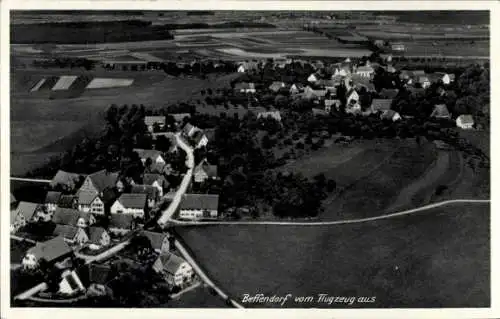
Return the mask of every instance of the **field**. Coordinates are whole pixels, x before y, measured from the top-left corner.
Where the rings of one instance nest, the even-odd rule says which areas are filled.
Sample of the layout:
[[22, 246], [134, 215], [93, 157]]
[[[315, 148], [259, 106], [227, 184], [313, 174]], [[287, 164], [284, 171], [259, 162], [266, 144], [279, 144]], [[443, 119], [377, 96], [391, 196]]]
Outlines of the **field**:
[[[241, 302], [243, 294], [258, 294], [285, 296], [289, 292], [295, 297], [322, 294], [333, 296], [356, 296], [377, 297], [374, 303], [356, 303], [349, 305], [312, 302], [300, 303], [289, 301], [284, 307], [354, 308], [359, 307], [377, 308], [394, 307], [490, 307], [490, 259], [489, 255], [490, 225], [489, 205], [479, 204], [465, 205], [461, 204], [431, 210], [417, 214], [368, 223], [333, 226], [231, 226], [227, 225], [177, 228], [177, 232], [191, 249], [196, 259], [205, 269], [209, 277], [234, 299]], [[245, 304], [246, 307], [280, 307], [275, 303]]]

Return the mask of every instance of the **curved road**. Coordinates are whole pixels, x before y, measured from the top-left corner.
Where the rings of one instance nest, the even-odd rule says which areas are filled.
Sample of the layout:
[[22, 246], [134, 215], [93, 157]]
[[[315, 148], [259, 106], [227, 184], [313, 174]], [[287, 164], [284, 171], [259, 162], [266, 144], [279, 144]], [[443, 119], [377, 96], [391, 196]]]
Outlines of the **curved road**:
[[208, 225], [274, 225], [311, 226], [334, 225], [358, 223], [367, 222], [391, 218], [406, 215], [417, 213], [427, 210], [447, 205], [462, 203], [466, 204], [469, 203], [490, 203], [489, 199], [485, 200], [475, 199], [455, 199], [453, 200], [448, 200], [419, 207], [394, 213], [359, 219], [353, 219], [333, 221], [317, 222], [292, 222], [270, 221], [200, 221], [196, 222], [190, 221], [169, 220], [176, 226]]

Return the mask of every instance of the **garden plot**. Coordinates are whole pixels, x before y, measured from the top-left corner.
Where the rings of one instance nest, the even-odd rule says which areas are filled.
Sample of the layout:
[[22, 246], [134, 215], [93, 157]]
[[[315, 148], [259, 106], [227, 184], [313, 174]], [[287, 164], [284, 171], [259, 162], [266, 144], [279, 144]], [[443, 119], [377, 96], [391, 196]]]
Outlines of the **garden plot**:
[[113, 88], [120, 87], [127, 87], [131, 85], [134, 81], [135, 80], [131, 79], [109, 78], [94, 78], [87, 86], [86, 88], [89, 89]]
[[62, 90], [68, 90], [71, 85], [77, 78], [77, 76], [60, 76], [59, 79], [52, 88], [53, 91]]

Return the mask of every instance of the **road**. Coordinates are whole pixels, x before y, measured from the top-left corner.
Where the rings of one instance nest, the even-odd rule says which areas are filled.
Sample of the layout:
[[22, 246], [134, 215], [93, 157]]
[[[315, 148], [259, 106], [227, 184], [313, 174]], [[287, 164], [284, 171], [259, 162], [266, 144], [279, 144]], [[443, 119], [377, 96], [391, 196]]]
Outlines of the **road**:
[[193, 258], [183, 244], [177, 240], [175, 242], [175, 246], [185, 260], [191, 265], [193, 269], [196, 273], [205, 283], [216, 291], [219, 296], [226, 300], [229, 298], [229, 300], [234, 307], [239, 308], [244, 308], [242, 305], [232, 299], [230, 299], [228, 295], [223, 292], [216, 284], [212, 282]]
[[359, 219], [351, 219], [334, 221], [314, 222], [297, 222], [275, 221], [195, 221], [188, 221], [170, 220], [170, 222], [176, 226], [208, 225], [272, 225], [295, 226], [314, 226], [335, 225], [360, 223], [392, 218], [400, 216], [413, 214], [425, 211], [431, 209], [452, 204], [458, 204], [462, 203], [465, 204], [472, 203], [481, 204], [490, 203], [490, 200], [466, 199], [455, 199], [453, 200], [448, 200], [419, 207], [394, 213]]
[[41, 179], [22, 178], [18, 177], [12, 177], [11, 175], [10, 180], [13, 181], [19, 181], [32, 182], [49, 183], [51, 182], [51, 180]]
[[191, 182], [194, 168], [194, 157], [193, 150], [180, 135], [180, 133], [176, 133], [177, 144], [186, 152], [187, 156], [187, 164], [188, 170], [185, 175], [173, 199], [168, 208], [164, 210], [161, 217], [159, 218], [158, 223], [163, 229], [171, 219], [173, 215], [177, 210], [179, 206], [183, 196], [187, 190]]

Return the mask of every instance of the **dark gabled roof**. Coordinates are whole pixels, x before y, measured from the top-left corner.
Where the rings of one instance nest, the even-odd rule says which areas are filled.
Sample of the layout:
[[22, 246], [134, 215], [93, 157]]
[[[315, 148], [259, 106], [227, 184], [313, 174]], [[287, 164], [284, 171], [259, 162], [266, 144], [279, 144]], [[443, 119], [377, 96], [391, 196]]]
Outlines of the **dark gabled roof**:
[[145, 116], [144, 121], [144, 123], [148, 126], [153, 125], [156, 123], [161, 124], [159, 125], [164, 125], [166, 121], [166, 117], [164, 116]]
[[39, 204], [30, 202], [20, 201], [16, 209], [16, 214], [14, 215], [21, 214], [22, 214], [26, 220], [30, 220], [34, 215], [36, 211], [39, 206]]
[[190, 123], [186, 123], [182, 129], [183, 134], [188, 135], [191, 130], [196, 129], [196, 127]]
[[183, 121], [184, 118], [190, 118], [191, 116], [191, 114], [189, 113], [176, 113], [172, 114], [168, 114], [171, 116], [175, 119], [176, 122], [180, 122]]
[[213, 210], [218, 210], [218, 205], [219, 195], [207, 194], [185, 194], [182, 199], [181, 204], [181, 209], [186, 209]]
[[83, 190], [78, 192], [78, 203], [81, 204], [86, 205], [90, 205], [98, 195], [94, 192], [86, 191]]
[[192, 137], [193, 140], [195, 144], [198, 144], [201, 139], [205, 136], [206, 136], [203, 131], [200, 130], [200, 131], [195, 132]]
[[157, 150], [147, 149], [139, 149], [137, 148], [132, 150], [137, 153], [139, 157], [139, 158], [144, 159], [151, 158], [153, 161], [162, 156], [162, 152]]
[[105, 229], [101, 227], [92, 226], [88, 228], [89, 235], [89, 239], [90, 243], [99, 244], [99, 242], [103, 233], [107, 233]]
[[445, 104], [437, 104], [439, 105], [435, 105], [435, 107], [431, 115], [431, 117], [450, 117], [451, 115], [449, 112], [449, 111]]
[[137, 193], [146, 194], [150, 199], [154, 199], [158, 197], [158, 192], [159, 192], [157, 188], [153, 186], [147, 185], [132, 185], [130, 192], [133, 193]]
[[261, 112], [257, 114], [257, 118], [273, 118], [278, 121], [281, 121], [281, 116], [280, 111], [267, 111], [265, 112]]
[[392, 101], [394, 100], [390, 99], [373, 99], [372, 102], [371, 107], [373, 112], [380, 111], [390, 110], [391, 109]]
[[111, 214], [109, 225], [110, 228], [129, 229], [131, 229], [133, 221], [134, 221], [134, 216], [131, 214]]
[[99, 192], [105, 191], [103, 190], [107, 188], [115, 187], [116, 184], [118, 179], [119, 173], [117, 172], [108, 172], [107, 170], [103, 169], [87, 176], [90, 178], [93, 184]]
[[78, 228], [73, 226], [57, 224], [53, 232], [54, 235], [63, 237], [64, 238], [71, 240], [73, 240], [76, 235], [78, 231]]
[[151, 185], [156, 181], [158, 182], [160, 186], [164, 186], [166, 184], [166, 180], [164, 176], [161, 174], [155, 174], [147, 173], [143, 175], [143, 184], [146, 185]]
[[78, 199], [78, 197], [74, 195], [61, 195], [61, 196], [58, 202], [58, 206], [64, 208], [72, 208], [73, 206], [74, 201]]
[[458, 116], [458, 120], [459, 118], [462, 123], [464, 123], [473, 124], [474, 122], [473, 116], [469, 114], [465, 115], [466, 114]]
[[91, 215], [90, 213], [81, 212], [75, 209], [69, 208], [57, 207], [53, 217], [52, 221], [57, 224], [69, 225], [73, 226], [77, 224], [79, 218], [83, 218], [87, 223], [90, 221]]
[[392, 120], [395, 115], [398, 114], [396, 111], [389, 109], [390, 110], [385, 110], [381, 115], [381, 119], [385, 119]]
[[145, 168], [145, 172], [149, 172], [149, 174], [159, 174], [163, 172], [167, 164], [163, 163], [157, 163], [155, 162], [150, 165], [150, 166]]
[[389, 99], [393, 99], [398, 95], [399, 91], [398, 89], [387, 89], [385, 88], [380, 91], [380, 96]]
[[111, 267], [109, 265], [92, 263], [89, 268], [89, 281], [93, 283], [102, 284], [107, 284], [110, 279], [111, 281], [110, 275], [111, 271]]
[[163, 243], [166, 238], [168, 237], [166, 233], [162, 233], [147, 231], [143, 231], [142, 234], [147, 237], [150, 241], [153, 248], [157, 250], [160, 250]]
[[70, 185], [72, 188], [75, 187], [79, 180], [81, 175], [76, 173], [72, 173], [60, 170], [56, 173], [56, 174], [51, 181], [50, 185], [53, 187], [57, 185]]
[[278, 81], [274, 81], [269, 87], [269, 89], [276, 92], [285, 87], [285, 86], [284, 82]]
[[44, 203], [47, 204], [57, 204], [62, 194], [61, 192], [52, 191], [48, 191], [46, 196], [45, 199]]
[[67, 245], [62, 236], [58, 236], [45, 242], [38, 243], [27, 251], [27, 254], [31, 254], [35, 255], [39, 259], [44, 259], [48, 262], [51, 262], [61, 257], [72, 254], [72, 249]]
[[174, 275], [179, 268], [182, 264], [182, 263], [186, 262], [184, 259], [170, 252], [164, 252], [164, 253], [160, 255], [155, 263], [157, 267], [161, 267], [163, 271], [164, 271], [172, 275]]
[[140, 193], [124, 193], [116, 200], [118, 201], [126, 208], [131, 208], [142, 209], [145, 207], [146, 203], [146, 194]]
[[201, 170], [205, 171], [206, 174], [210, 177], [217, 177], [217, 166], [215, 165], [211, 165], [207, 162], [206, 158], [205, 160], [202, 160], [195, 168], [194, 173], [195, 173]]

